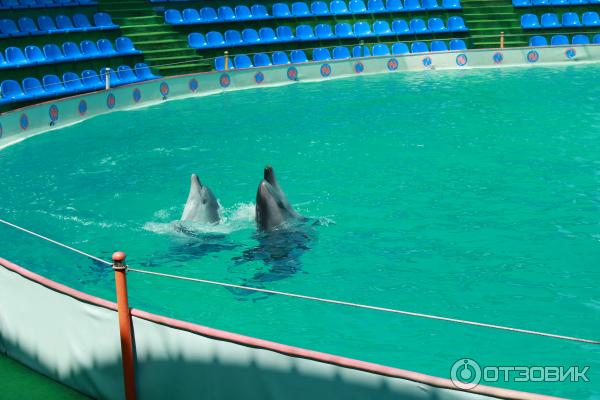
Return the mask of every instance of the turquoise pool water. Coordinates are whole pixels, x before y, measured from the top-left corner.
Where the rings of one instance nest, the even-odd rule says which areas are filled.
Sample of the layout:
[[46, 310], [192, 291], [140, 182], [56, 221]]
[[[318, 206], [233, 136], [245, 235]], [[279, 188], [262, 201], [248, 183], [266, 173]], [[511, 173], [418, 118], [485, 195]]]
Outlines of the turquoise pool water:
[[[585, 67], [433, 72], [386, 75], [238, 92], [166, 103], [142, 110], [115, 113], [31, 139], [1, 151], [0, 217], [108, 259], [114, 250], [126, 250], [130, 265], [140, 268], [330, 298], [595, 339], [599, 339], [600, 317], [600, 111], [600, 87], [593, 83], [600, 67]], [[178, 318], [285, 343], [449, 378], [453, 361], [467, 356], [487, 366], [590, 366], [588, 383], [539, 383], [497, 382], [498, 386], [577, 398], [600, 398], [600, 348], [595, 346], [273, 296], [251, 295], [196, 283], [178, 281], [131, 273], [129, 277], [132, 306]], [[112, 271], [1, 225], [2, 256], [51, 278], [93, 294], [113, 299]], [[310, 219], [300, 244], [272, 249], [256, 236], [253, 218], [253, 200], [265, 164], [272, 164], [293, 206]], [[224, 208], [225, 223], [217, 227], [199, 227], [195, 237], [179, 234], [172, 223], [180, 217], [189, 189], [189, 175], [194, 172], [213, 190]]]

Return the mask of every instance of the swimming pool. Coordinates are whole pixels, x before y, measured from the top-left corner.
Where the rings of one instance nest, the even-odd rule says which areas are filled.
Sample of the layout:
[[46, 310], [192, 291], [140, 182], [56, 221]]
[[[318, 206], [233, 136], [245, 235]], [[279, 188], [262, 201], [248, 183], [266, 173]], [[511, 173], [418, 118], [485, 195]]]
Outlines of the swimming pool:
[[[140, 110], [104, 115], [62, 130], [35, 137], [0, 152], [4, 175], [0, 212], [7, 219], [105, 258], [118, 248], [127, 251], [131, 266], [195, 277], [256, 285], [273, 289], [595, 339], [600, 320], [596, 262], [599, 254], [597, 132], [600, 121], [595, 105], [600, 97], [599, 89], [590, 84], [599, 67], [582, 67], [459, 71], [363, 77], [182, 100]], [[504, 387], [579, 398], [597, 397], [600, 361], [598, 346], [585, 345], [263, 295], [251, 295], [197, 284], [130, 274], [130, 297], [133, 306], [214, 327], [281, 342], [446, 377], [455, 359], [471, 357], [483, 365], [590, 365], [590, 383], [497, 383]], [[110, 271], [1, 226], [5, 240], [4, 257], [31, 267], [34, 271], [93, 294], [113, 299], [113, 279]], [[310, 218], [301, 244], [265, 260], [253, 223], [253, 202], [264, 164], [273, 164], [283, 188], [298, 211]], [[195, 238], [177, 233], [173, 226], [184, 206], [192, 171], [211, 187], [224, 207], [226, 222], [219, 227], [204, 227]], [[274, 269], [282, 274], [263, 281], [259, 274]]]

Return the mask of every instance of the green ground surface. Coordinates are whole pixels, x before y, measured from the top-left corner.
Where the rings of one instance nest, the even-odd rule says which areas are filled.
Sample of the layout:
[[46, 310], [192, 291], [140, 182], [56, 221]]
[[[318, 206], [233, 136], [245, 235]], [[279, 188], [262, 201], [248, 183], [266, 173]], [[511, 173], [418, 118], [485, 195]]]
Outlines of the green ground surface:
[[39, 400], [52, 400], [59, 399], [63, 400], [74, 399], [85, 399], [89, 398], [80, 393], [60, 384], [55, 381], [28, 368], [0, 353], [0, 375], [1, 379], [0, 400], [16, 399]]

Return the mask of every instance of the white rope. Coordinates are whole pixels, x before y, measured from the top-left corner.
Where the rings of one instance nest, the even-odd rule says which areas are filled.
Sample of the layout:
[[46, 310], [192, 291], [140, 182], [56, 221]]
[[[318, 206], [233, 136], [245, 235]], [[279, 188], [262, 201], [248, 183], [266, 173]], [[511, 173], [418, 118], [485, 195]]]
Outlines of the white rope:
[[244, 286], [201, 279], [174, 275], [131, 268], [128, 268], [129, 271], [170, 278], [203, 283], [227, 287], [285, 296], [353, 307], [393, 313], [423, 318], [489, 328], [522, 333], [559, 339], [592, 344], [600, 344], [600, 341], [560, 335], [510, 327], [484, 323], [426, 314], [399, 310], [388, 308], [367, 305], [323, 298], [265, 289]]
[[[302, 299], [366, 309], [393, 313], [397, 314], [469, 325], [521, 333], [558, 339], [591, 344], [600, 344], [600, 341], [593, 340], [529, 330], [452, 318], [387, 308], [316, 297], [272, 290], [245, 286], [188, 277], [156, 272], [132, 268], [128, 268], [129, 271], [145, 274], [215, 285], [219, 286], [272, 294]], [[107, 265], [111, 266], [114, 264], [77, 249], [4, 220], [0, 219], [1, 223], [59, 246]]]

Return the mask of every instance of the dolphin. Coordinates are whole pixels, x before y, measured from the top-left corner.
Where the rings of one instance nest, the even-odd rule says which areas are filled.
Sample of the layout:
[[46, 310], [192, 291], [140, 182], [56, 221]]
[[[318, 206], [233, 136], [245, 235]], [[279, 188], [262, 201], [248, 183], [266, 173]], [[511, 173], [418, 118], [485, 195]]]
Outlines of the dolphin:
[[181, 218], [182, 221], [191, 221], [215, 224], [219, 222], [220, 218], [219, 214], [220, 206], [214, 194], [207, 186], [203, 185], [196, 174], [191, 174], [191, 183], [189, 195]]
[[294, 210], [290, 204], [285, 194], [281, 189], [275, 177], [275, 174], [271, 166], [264, 167], [264, 177], [258, 187], [256, 196], [255, 217], [257, 227], [259, 231], [271, 231], [280, 227], [288, 221], [301, 220], [305, 219]]

